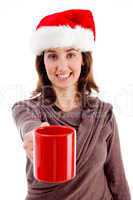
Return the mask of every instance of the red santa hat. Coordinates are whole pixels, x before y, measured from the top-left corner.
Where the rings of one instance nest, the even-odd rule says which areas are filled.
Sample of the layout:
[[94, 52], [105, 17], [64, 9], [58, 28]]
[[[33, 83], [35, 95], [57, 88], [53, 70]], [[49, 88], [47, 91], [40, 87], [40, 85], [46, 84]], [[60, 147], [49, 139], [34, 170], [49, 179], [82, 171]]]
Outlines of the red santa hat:
[[80, 49], [82, 52], [91, 51], [93, 50], [95, 39], [96, 38], [95, 27], [93, 16], [91, 11], [90, 10], [78, 9], [73, 9], [69, 10], [66, 10], [61, 12], [57, 12], [53, 14], [48, 15], [41, 19], [34, 32], [31, 37], [30, 44], [31, 48], [35, 55], [40, 55], [44, 50], [49, 48], [66, 47], [71, 47]]

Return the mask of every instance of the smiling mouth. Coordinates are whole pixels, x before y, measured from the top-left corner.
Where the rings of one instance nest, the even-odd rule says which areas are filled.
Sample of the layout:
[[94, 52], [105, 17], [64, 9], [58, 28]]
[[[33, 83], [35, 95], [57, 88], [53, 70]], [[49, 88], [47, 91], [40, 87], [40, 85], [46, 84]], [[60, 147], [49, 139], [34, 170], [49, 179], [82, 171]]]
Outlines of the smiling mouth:
[[71, 74], [65, 75], [58, 75], [57, 73], [56, 77], [60, 80], [65, 80], [69, 79], [72, 74], [72, 72], [69, 73]]

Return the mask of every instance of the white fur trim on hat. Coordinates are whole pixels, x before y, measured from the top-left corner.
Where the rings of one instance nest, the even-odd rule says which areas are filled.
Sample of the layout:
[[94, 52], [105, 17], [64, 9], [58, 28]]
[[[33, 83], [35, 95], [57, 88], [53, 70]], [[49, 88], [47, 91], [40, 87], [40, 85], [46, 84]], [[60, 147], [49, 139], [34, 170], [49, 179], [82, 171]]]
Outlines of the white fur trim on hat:
[[71, 28], [70, 26], [66, 26], [62, 25], [64, 26], [48, 26], [42, 27], [38, 29], [32, 34], [30, 42], [30, 46], [32, 50], [35, 55], [40, 55], [45, 49], [52, 48], [63, 47], [61, 48], [68, 47], [79, 48], [82, 52], [91, 51], [93, 50], [94, 46], [94, 38], [93, 31], [90, 29], [81, 28], [80, 26], [76, 26], [75, 28]]

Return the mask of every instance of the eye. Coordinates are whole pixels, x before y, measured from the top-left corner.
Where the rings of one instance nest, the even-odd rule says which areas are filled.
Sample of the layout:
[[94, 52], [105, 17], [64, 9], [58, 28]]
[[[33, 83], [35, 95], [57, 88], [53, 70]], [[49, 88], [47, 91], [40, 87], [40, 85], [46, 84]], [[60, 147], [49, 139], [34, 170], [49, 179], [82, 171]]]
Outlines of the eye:
[[55, 60], [57, 57], [57, 55], [55, 54], [50, 54], [49, 53], [48, 58], [51, 59]]
[[66, 55], [68, 56], [66, 57], [71, 58], [76, 56], [76, 54], [72, 53], [70, 53]]

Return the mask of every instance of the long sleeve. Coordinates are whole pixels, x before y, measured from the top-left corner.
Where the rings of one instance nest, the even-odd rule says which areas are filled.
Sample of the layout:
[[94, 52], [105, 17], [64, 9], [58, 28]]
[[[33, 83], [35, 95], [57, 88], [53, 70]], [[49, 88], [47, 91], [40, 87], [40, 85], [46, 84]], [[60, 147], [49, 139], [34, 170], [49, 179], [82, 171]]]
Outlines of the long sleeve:
[[105, 174], [107, 178], [108, 184], [109, 187], [113, 197], [113, 200], [131, 200], [131, 198], [128, 184], [127, 182], [123, 164], [121, 150], [119, 136], [118, 128], [115, 116], [113, 112], [112, 112], [111, 116], [108, 122], [108, 125], [105, 130], [110, 133], [106, 140], [108, 149], [107, 159], [105, 165]]
[[12, 116], [14, 121], [21, 136], [22, 141], [23, 139], [24, 134], [25, 134], [30, 131], [34, 129], [35, 128], [39, 127], [41, 123], [42, 123], [40, 119], [40, 115], [38, 110], [36, 106], [34, 106], [31, 104], [29, 104], [25, 101], [18, 101], [20, 102], [16, 102], [12, 107]]

